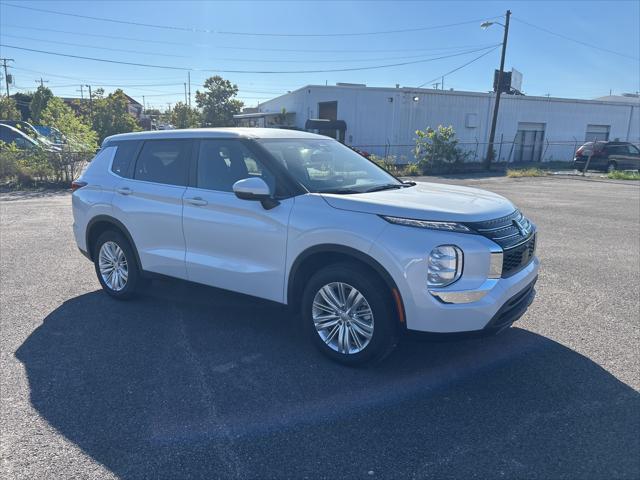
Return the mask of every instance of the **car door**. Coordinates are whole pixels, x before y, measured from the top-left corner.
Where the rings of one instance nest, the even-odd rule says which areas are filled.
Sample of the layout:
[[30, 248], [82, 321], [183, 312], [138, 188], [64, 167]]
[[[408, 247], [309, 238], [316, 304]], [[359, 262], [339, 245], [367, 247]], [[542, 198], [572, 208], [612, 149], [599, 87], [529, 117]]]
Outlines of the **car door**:
[[138, 251], [142, 269], [179, 278], [187, 278], [184, 259], [185, 245], [182, 229], [182, 198], [186, 189], [192, 150], [192, 140], [184, 139], [161, 139], [143, 141], [133, 168], [128, 169], [128, 178], [122, 177], [112, 169], [118, 177], [115, 188], [112, 204], [115, 217], [122, 222], [129, 231]]
[[289, 217], [295, 198], [279, 199], [279, 205], [266, 210], [259, 201], [238, 199], [232, 190], [233, 183], [244, 178], [259, 177], [266, 181], [272, 192], [279, 192], [278, 179], [265, 165], [256, 149], [252, 149], [250, 143], [237, 139], [202, 139], [198, 143], [190, 185], [185, 192], [183, 204], [183, 226], [186, 244], [186, 266], [189, 280], [276, 301], [283, 302], [284, 271], [286, 260], [286, 246]]

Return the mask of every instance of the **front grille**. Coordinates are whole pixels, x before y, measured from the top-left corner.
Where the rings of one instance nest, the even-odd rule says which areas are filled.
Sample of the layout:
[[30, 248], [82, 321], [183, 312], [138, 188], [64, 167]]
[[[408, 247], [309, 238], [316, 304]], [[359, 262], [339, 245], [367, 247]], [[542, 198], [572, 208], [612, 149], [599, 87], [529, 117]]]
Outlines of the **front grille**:
[[502, 277], [505, 278], [510, 276], [516, 273], [529, 264], [533, 258], [535, 253], [536, 239], [535, 232], [529, 239], [520, 245], [504, 250], [503, 255], [503, 262]]
[[510, 214], [496, 219], [481, 222], [465, 223], [465, 225], [477, 233], [497, 243], [503, 250], [503, 277], [511, 276], [529, 264], [535, 253], [535, 227], [518, 209]]

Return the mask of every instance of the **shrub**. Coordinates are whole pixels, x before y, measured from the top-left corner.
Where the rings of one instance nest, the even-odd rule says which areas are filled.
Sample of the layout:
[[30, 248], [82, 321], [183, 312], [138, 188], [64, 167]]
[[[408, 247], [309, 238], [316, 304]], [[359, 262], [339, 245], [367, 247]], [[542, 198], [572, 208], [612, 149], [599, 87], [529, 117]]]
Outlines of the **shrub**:
[[419, 165], [417, 164], [409, 164], [403, 169], [402, 174], [404, 176], [417, 176], [422, 175], [422, 171]]
[[526, 169], [507, 169], [507, 176], [512, 178], [529, 177], [540, 177], [547, 176], [549, 173], [539, 168], [528, 168]]
[[32, 186], [41, 182], [70, 183], [79, 173], [81, 169], [91, 157], [92, 153], [64, 152], [50, 152], [42, 150], [18, 150], [14, 144], [5, 144], [0, 141], [0, 179], [4, 182], [13, 181], [20, 186]]
[[378, 165], [386, 170], [393, 175], [401, 175], [401, 170], [395, 162], [395, 156], [391, 156], [391, 155], [384, 157], [373, 154], [371, 154], [369, 159]]
[[466, 152], [458, 147], [458, 141], [455, 137], [455, 131], [452, 126], [445, 127], [440, 124], [436, 129], [429, 127], [425, 130], [418, 130], [415, 132], [417, 136], [415, 140], [414, 156], [418, 162], [419, 167], [423, 173], [441, 166], [464, 162], [470, 154]]
[[640, 172], [618, 171], [608, 172], [607, 176], [609, 179], [628, 180], [640, 180]]

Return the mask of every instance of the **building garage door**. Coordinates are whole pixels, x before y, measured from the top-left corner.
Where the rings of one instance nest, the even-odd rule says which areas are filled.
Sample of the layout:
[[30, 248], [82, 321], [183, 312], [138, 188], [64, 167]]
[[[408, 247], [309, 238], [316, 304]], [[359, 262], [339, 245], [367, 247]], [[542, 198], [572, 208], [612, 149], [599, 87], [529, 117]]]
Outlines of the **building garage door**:
[[586, 129], [585, 142], [604, 141], [608, 141], [610, 132], [610, 125], [597, 125], [589, 124]]
[[545, 123], [538, 123], [518, 122], [518, 130], [516, 135], [513, 161], [518, 162], [535, 162], [540, 161], [543, 150], [543, 146], [545, 127]]

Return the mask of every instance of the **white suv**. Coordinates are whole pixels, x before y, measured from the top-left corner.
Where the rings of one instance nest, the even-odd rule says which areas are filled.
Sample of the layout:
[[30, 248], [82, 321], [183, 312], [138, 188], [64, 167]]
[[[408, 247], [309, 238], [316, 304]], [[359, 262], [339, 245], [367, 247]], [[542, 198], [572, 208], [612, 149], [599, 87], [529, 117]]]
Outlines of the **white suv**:
[[289, 130], [236, 128], [184, 130], [123, 134], [109, 137], [81, 177], [73, 183], [74, 234], [79, 248], [93, 262], [103, 290], [117, 299], [131, 298], [144, 277], [160, 274], [276, 301], [296, 308], [319, 349], [337, 361], [354, 365], [386, 356], [405, 330], [438, 333], [502, 331], [520, 317], [534, 298], [539, 262], [535, 256], [536, 228], [507, 199], [487, 191], [447, 185], [402, 182], [341, 143], [323, 136]]

